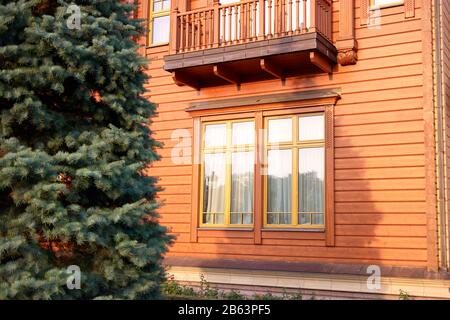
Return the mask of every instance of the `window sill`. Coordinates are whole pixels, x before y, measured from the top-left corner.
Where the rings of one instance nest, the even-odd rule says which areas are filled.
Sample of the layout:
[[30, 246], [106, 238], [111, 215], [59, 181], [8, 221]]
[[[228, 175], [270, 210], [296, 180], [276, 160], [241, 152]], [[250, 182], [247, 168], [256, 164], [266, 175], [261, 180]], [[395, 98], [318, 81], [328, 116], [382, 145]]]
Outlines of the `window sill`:
[[325, 229], [323, 228], [263, 228], [262, 231], [270, 231], [270, 232], [274, 231], [278, 231], [287, 232], [285, 231], [292, 232], [325, 232]]
[[254, 231], [254, 229], [252, 228], [248, 228], [230, 227], [216, 227], [218, 228], [212, 227], [200, 227], [196, 229], [202, 231]]
[[169, 45], [168, 41], [167, 43], [160, 43], [147, 45], [147, 48], [155, 48], [160, 47], [167, 46]]

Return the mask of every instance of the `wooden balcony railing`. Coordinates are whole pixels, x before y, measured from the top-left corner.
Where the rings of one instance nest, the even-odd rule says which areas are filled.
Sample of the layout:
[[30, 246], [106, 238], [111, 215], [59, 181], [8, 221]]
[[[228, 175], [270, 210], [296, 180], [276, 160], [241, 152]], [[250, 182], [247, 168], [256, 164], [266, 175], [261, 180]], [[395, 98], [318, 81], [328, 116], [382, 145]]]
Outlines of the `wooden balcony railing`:
[[230, 4], [222, 5], [216, 0], [212, 7], [184, 12], [179, 12], [176, 8], [171, 11], [171, 30], [170, 53], [174, 54], [251, 42], [254, 41], [314, 32], [318, 32], [327, 39], [331, 41], [332, 35], [332, 13], [331, 0], [245, 0]]

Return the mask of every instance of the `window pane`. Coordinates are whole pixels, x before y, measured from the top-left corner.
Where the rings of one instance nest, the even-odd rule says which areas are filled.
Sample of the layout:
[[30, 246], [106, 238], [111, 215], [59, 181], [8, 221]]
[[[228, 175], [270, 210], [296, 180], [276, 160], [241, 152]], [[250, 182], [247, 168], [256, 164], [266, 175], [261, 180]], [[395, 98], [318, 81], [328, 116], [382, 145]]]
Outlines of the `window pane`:
[[248, 122], [238, 122], [232, 123], [232, 141], [233, 145], [243, 145], [254, 144], [255, 134], [254, 124], [253, 120]]
[[170, 8], [170, 0], [163, 0], [163, 10], [169, 10]]
[[323, 115], [317, 115], [315, 116], [305, 116], [299, 117], [299, 141], [314, 140], [324, 140], [324, 119]]
[[267, 224], [290, 224], [292, 220], [291, 213], [291, 203], [292, 156], [292, 152], [289, 148], [288, 150], [268, 150], [268, 193], [267, 197], [268, 201], [267, 206]]
[[226, 160], [225, 153], [216, 153], [214, 154], [205, 154], [204, 161], [203, 202], [203, 222], [213, 224], [222, 224], [224, 221], [224, 200], [225, 178], [225, 166]]
[[154, 0], [153, 5], [153, 10], [154, 12], [158, 12], [162, 10], [162, 1], [158, 0]]
[[205, 128], [205, 135], [204, 139], [205, 147], [216, 147], [225, 146], [226, 144], [226, 125], [224, 124], [215, 124], [213, 125], [206, 125]]
[[253, 182], [254, 160], [254, 152], [237, 152], [232, 154], [232, 175], [231, 198], [231, 211], [230, 220], [232, 224], [249, 224], [253, 223]]
[[165, 16], [157, 17], [153, 18], [152, 35], [152, 43], [167, 43], [169, 40], [169, 31], [170, 17], [171, 16], [167, 15]]
[[299, 162], [298, 166], [299, 170], [298, 182], [299, 192], [299, 224], [324, 224], [324, 148], [305, 148], [299, 150]]
[[292, 121], [291, 117], [286, 119], [272, 119], [268, 121], [268, 139], [269, 143], [283, 142], [287, 142], [292, 141]]
[[372, 2], [374, 6], [380, 6], [394, 4], [399, 4], [404, 2], [401, 0], [373, 0]]

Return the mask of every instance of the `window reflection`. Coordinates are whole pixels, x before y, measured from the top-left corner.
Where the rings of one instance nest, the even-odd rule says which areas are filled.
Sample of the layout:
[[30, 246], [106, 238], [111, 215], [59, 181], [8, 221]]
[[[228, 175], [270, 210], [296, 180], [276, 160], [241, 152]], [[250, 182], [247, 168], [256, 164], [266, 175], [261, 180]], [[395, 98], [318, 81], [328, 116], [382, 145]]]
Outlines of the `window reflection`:
[[301, 141], [314, 140], [320, 140], [324, 139], [324, 119], [323, 115], [316, 115], [314, 116], [303, 116], [299, 117], [299, 125], [298, 123], [299, 131], [298, 129], [299, 135], [298, 139]]
[[160, 43], [167, 43], [169, 40], [170, 18], [169, 14], [164, 16], [156, 17], [153, 18], [152, 35], [152, 42], [153, 44]]
[[400, 4], [403, 3], [403, 0], [373, 0], [371, 1], [373, 6], [384, 6], [396, 4]]
[[226, 124], [212, 124], [210, 125], [206, 125], [205, 127], [204, 138], [204, 144], [206, 148], [213, 147], [218, 147], [225, 146], [226, 144]]
[[156, 12], [165, 11], [170, 10], [170, 0], [153, 0], [153, 11]]
[[232, 125], [232, 144], [235, 145], [243, 145], [254, 144], [255, 137], [255, 133], [254, 122], [252, 121], [250, 122], [234, 122]]
[[292, 121], [291, 117], [286, 119], [270, 119], [268, 122], [268, 142], [270, 143], [287, 142], [292, 141]]

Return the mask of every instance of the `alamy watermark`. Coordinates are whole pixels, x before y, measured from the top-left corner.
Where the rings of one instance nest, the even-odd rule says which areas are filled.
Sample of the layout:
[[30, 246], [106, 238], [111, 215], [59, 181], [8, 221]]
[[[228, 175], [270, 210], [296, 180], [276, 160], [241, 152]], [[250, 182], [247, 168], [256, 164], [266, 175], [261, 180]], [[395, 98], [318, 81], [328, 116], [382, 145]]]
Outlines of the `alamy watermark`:
[[70, 275], [67, 278], [66, 283], [67, 287], [70, 291], [75, 289], [80, 290], [81, 288], [81, 270], [79, 266], [75, 265], [71, 265], [67, 268], [66, 273]]
[[81, 10], [79, 6], [72, 4], [70, 5], [69, 5], [66, 11], [66, 13], [71, 15], [67, 18], [66, 23], [67, 27], [72, 30], [75, 29], [80, 30], [81, 28]]
[[377, 265], [371, 265], [367, 267], [367, 269], [366, 273], [370, 275], [367, 279], [366, 283], [367, 285], [367, 289], [372, 290], [380, 290], [381, 288], [381, 268]]
[[368, 21], [367, 28], [372, 30], [374, 29], [376, 30], [381, 29], [381, 10], [379, 9], [371, 9], [373, 10], [369, 10], [368, 17]]

